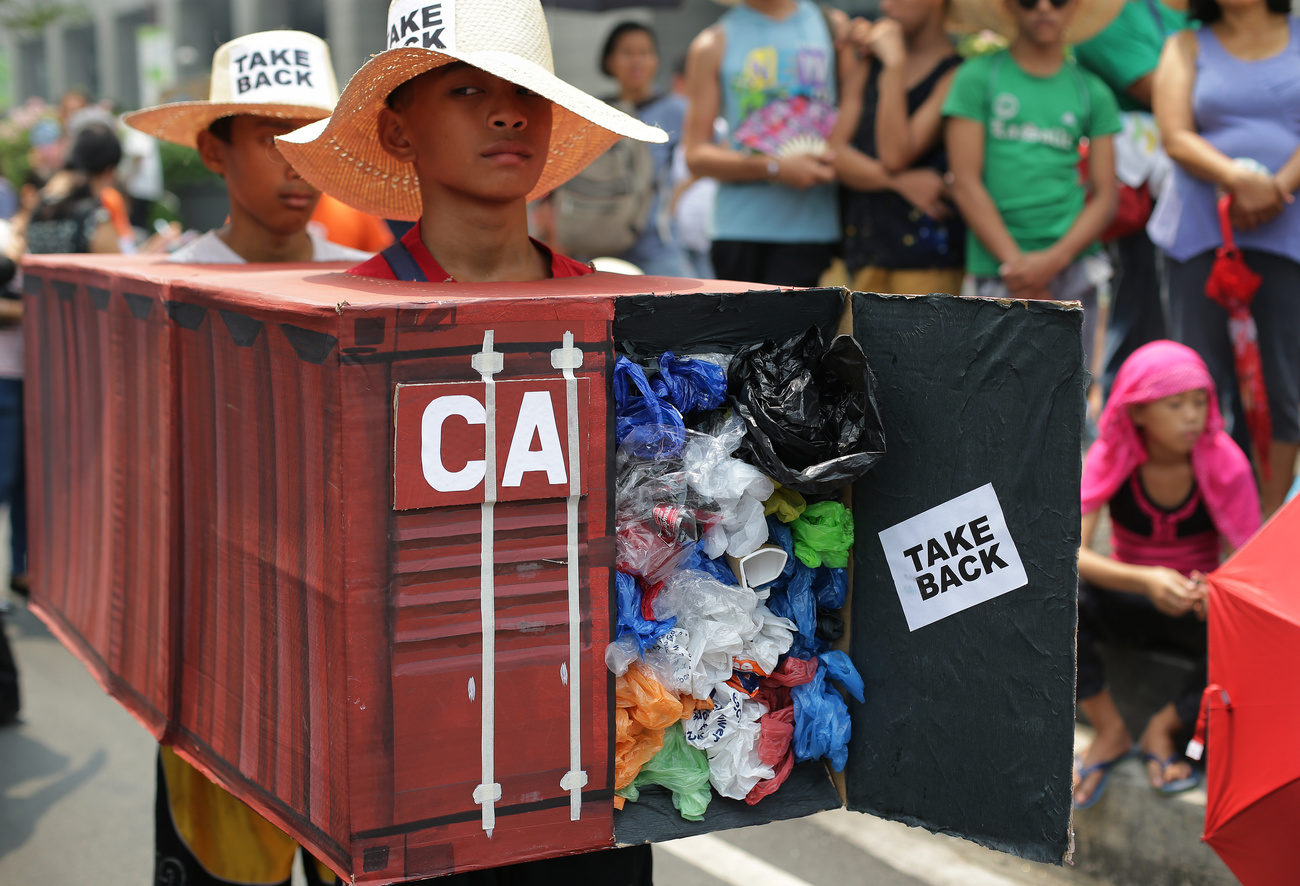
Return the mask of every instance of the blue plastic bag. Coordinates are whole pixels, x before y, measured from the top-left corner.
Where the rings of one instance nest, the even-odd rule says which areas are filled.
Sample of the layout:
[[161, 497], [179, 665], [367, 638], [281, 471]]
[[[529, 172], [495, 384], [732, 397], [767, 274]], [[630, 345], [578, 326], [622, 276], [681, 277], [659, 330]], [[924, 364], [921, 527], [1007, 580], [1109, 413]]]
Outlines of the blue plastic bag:
[[812, 583], [812, 590], [815, 596], [818, 608], [837, 610], [844, 606], [847, 596], [847, 568], [820, 568], [815, 570]]
[[670, 350], [658, 358], [659, 375], [650, 382], [655, 394], [678, 409], [682, 415], [718, 408], [726, 401], [727, 380], [725, 371], [721, 366], [708, 361], [691, 358], [676, 358]]
[[630, 634], [634, 639], [642, 656], [664, 634], [676, 625], [676, 616], [661, 621], [644, 619], [642, 611], [642, 593], [634, 577], [622, 572], [616, 572], [617, 626], [616, 640]]
[[790, 528], [773, 517], [768, 517], [769, 539], [783, 548], [787, 554], [787, 561], [782, 573], [770, 586], [771, 591], [767, 604], [773, 614], [792, 620], [798, 629], [789, 653], [804, 660], [813, 657], [829, 648], [829, 643], [818, 635], [818, 595], [815, 589], [820, 585], [829, 587], [824, 591], [828, 598], [833, 597], [835, 579], [828, 569], [810, 569], [793, 556], [793, 537]]
[[863, 680], [847, 654], [841, 650], [835, 650], [818, 655], [821, 665], [826, 669], [828, 676], [860, 703], [865, 702], [865, 688]]
[[847, 761], [848, 745], [851, 735], [851, 723], [847, 705], [840, 693], [827, 681], [832, 678], [861, 703], [865, 699], [863, 682], [847, 655], [841, 651], [834, 651], [818, 656], [819, 666], [811, 682], [793, 687], [791, 693], [794, 704], [795, 727], [793, 744], [797, 762], [827, 757], [835, 771], [842, 771]]
[[710, 559], [701, 548], [697, 547], [680, 568], [685, 569], [696, 569], [706, 573], [719, 582], [730, 585], [738, 585], [739, 581], [730, 567], [722, 558]]
[[671, 404], [663, 400], [655, 394], [642, 368], [624, 355], [616, 359], [613, 374], [613, 388], [616, 407], [616, 441], [638, 458], [659, 460], [678, 457], [685, 445], [685, 427], [681, 413]]

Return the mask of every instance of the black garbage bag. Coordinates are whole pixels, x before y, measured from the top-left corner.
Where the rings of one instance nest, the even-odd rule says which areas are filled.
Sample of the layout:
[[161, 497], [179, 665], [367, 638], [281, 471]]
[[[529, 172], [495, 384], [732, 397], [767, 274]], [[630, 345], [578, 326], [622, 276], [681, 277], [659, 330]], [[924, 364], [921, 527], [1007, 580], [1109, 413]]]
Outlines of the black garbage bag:
[[835, 491], [865, 474], [885, 454], [885, 438], [876, 398], [876, 383], [860, 345], [849, 335], [839, 335], [827, 348], [817, 327], [811, 327], [805, 332], [779, 344], [769, 341], [740, 349], [729, 366], [729, 386], [734, 407], [748, 427], [741, 455], [782, 484], [808, 495], [822, 495]]

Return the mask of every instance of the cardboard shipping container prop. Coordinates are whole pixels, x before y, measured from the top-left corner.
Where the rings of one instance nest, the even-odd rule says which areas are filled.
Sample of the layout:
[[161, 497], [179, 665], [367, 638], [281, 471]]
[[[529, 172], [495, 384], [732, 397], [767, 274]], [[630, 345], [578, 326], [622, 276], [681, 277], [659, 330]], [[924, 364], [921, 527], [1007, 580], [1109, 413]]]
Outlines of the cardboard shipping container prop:
[[[1068, 847], [1079, 455], [1083, 384], [1079, 310], [1051, 304], [853, 295], [837, 290], [743, 292], [744, 284], [603, 275], [526, 284], [436, 285], [363, 280], [316, 267], [195, 270], [138, 259], [39, 256], [26, 262], [33, 606], [108, 690], [162, 740], [355, 882], [390, 883], [798, 816], [842, 805], [969, 838], [1034, 859], [1060, 862]], [[725, 355], [816, 330], [826, 343], [847, 322], [874, 371], [886, 455], [854, 484], [850, 655], [866, 682], [865, 702], [849, 701], [853, 727], [841, 797], [820, 760], [798, 764], [781, 788], [754, 804], [713, 796], [701, 820], [684, 820], [666, 791], [649, 787], [614, 811], [615, 680], [604, 659], [615, 632], [615, 410], [610, 385], [618, 356], [647, 363], [665, 352]]]

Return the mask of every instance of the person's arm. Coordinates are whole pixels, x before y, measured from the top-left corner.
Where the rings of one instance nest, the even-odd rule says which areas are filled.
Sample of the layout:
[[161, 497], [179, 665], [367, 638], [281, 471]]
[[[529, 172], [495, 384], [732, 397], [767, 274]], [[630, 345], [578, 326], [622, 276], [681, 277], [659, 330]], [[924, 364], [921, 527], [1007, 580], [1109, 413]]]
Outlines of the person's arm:
[[838, 180], [847, 187], [860, 191], [880, 191], [891, 187], [891, 177], [880, 161], [863, 153], [851, 144], [860, 122], [863, 109], [863, 95], [869, 76], [871, 61], [869, 55], [859, 52], [856, 44], [850, 44], [837, 53], [839, 81], [840, 106], [836, 122], [828, 139], [829, 151], [833, 158], [832, 164]]
[[1197, 45], [1195, 31], [1182, 31], [1167, 41], [1155, 74], [1153, 97], [1153, 108], [1164, 148], [1169, 157], [1192, 175], [1215, 184], [1231, 193], [1234, 199], [1234, 224], [1247, 230], [1274, 219], [1290, 200], [1290, 191], [1285, 191], [1275, 177], [1245, 170], [1216, 148], [1197, 132], [1192, 105], [1192, 97], [1196, 73]]
[[878, 87], [879, 95], [875, 124], [878, 157], [887, 170], [896, 173], [909, 168], [938, 142], [942, 134], [942, 108], [956, 72], [951, 70], [939, 80], [931, 94], [912, 115], [907, 111], [906, 52], [900, 25], [889, 18], [878, 22], [872, 33], [874, 52], [883, 65]]
[[1026, 289], [1045, 288], [1052, 279], [1070, 265], [1081, 252], [1097, 240], [1114, 216], [1118, 201], [1118, 184], [1114, 169], [1113, 136], [1105, 135], [1092, 137], [1089, 148], [1089, 176], [1092, 187], [1091, 197], [1064, 235], [1048, 249], [1024, 253], [1006, 263], [1002, 271], [1002, 276], [1010, 291], [1015, 292]]
[[1191, 611], [1206, 595], [1202, 584], [1170, 568], [1158, 566], [1142, 566], [1125, 563], [1106, 557], [1090, 548], [1101, 511], [1094, 511], [1082, 515], [1082, 543], [1079, 551], [1078, 570], [1080, 577], [1091, 585], [1107, 590], [1140, 594], [1148, 597], [1156, 608], [1165, 614], [1177, 617]]
[[111, 221], [104, 221], [97, 226], [90, 240], [89, 253], [112, 254], [121, 253], [121, 247], [115, 227]]
[[1154, 70], [1138, 78], [1126, 87], [1125, 92], [1144, 107], [1148, 109], [1152, 108], [1154, 80]]
[[952, 179], [952, 196], [968, 225], [988, 251], [1003, 264], [1020, 255], [1021, 250], [1007, 228], [983, 181], [985, 146], [985, 125], [980, 121], [962, 117], [949, 117], [946, 122], [945, 135]]
[[712, 177], [725, 182], [775, 181], [790, 187], [802, 189], [835, 181], [835, 173], [827, 158], [804, 155], [776, 159], [765, 155], [744, 153], [713, 142], [713, 125], [721, 106], [720, 68], [725, 46], [724, 32], [716, 26], [705, 30], [693, 40], [688, 52], [686, 70], [688, 105], [683, 131], [687, 163], [693, 175]]

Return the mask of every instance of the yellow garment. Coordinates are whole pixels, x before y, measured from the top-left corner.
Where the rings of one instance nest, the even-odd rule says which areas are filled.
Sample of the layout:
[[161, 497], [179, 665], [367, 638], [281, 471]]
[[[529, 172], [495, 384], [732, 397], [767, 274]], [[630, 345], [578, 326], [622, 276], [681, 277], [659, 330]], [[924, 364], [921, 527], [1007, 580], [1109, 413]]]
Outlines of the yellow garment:
[[942, 293], [954, 295], [961, 295], [964, 269], [930, 269], [914, 270], [867, 267], [858, 270], [853, 276], [852, 284], [855, 291], [891, 294], [921, 294]]
[[[199, 862], [212, 876], [235, 883], [253, 885], [282, 883], [290, 879], [297, 842], [178, 756], [170, 746], [162, 746], [161, 752], [162, 765], [175, 829]], [[334, 874], [323, 868], [325, 882], [333, 881]]]
[[775, 491], [764, 503], [764, 513], [768, 516], [775, 514], [780, 522], [790, 523], [797, 519], [805, 510], [807, 506], [805, 499], [799, 492], [782, 486], [774, 481]]

